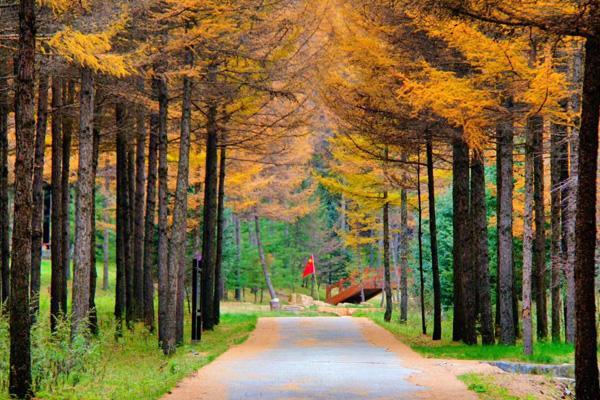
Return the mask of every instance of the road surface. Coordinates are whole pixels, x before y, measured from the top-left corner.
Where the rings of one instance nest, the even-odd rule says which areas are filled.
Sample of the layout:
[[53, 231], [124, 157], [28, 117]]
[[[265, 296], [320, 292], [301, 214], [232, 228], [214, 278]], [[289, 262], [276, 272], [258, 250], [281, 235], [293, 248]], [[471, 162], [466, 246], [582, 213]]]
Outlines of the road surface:
[[456, 377], [457, 371], [447, 365], [461, 365], [423, 358], [395, 339], [391, 334], [364, 318], [337, 317], [293, 318], [260, 318], [257, 328], [246, 342], [233, 348], [194, 375], [183, 380], [169, 395], [165, 396], [164, 400], [227, 399], [341, 399], [345, 400], [374, 399], [477, 399]]

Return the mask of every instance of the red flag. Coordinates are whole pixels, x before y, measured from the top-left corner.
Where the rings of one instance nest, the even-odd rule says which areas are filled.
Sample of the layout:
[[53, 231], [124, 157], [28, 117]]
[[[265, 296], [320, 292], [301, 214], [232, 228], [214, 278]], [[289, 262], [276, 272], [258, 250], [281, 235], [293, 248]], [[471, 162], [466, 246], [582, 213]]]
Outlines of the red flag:
[[305, 278], [310, 275], [315, 274], [315, 267], [314, 260], [314, 256], [311, 255], [308, 260], [304, 269], [302, 278]]

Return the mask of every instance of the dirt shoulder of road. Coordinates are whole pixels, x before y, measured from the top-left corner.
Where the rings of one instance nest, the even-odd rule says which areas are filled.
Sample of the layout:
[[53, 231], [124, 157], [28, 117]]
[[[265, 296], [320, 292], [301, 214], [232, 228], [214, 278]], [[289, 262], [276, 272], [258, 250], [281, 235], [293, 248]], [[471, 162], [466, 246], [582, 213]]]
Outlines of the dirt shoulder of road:
[[368, 341], [395, 353], [409, 367], [419, 371], [408, 378], [411, 382], [423, 387], [423, 391], [419, 394], [420, 398], [428, 400], [495, 398], [483, 393], [481, 398], [474, 392], [468, 390], [467, 385], [458, 379], [460, 375], [471, 374], [481, 375], [483, 380], [491, 383], [515, 398], [524, 399], [534, 398], [540, 400], [569, 399], [567, 384], [557, 379], [536, 375], [527, 375], [508, 373], [483, 361], [425, 358], [403, 343], [388, 331], [383, 329], [367, 318], [357, 318], [360, 322], [363, 332]]
[[255, 329], [244, 343], [234, 346], [211, 363], [202, 368], [198, 371], [179, 382], [168, 394], [163, 397], [163, 400], [195, 400], [204, 399], [219, 400], [228, 398], [227, 387], [224, 383], [229, 379], [235, 378], [236, 371], [232, 371], [224, 366], [231, 360], [241, 360], [251, 358], [262, 352], [266, 351], [278, 344], [279, 338], [278, 326], [274, 318], [260, 318]]

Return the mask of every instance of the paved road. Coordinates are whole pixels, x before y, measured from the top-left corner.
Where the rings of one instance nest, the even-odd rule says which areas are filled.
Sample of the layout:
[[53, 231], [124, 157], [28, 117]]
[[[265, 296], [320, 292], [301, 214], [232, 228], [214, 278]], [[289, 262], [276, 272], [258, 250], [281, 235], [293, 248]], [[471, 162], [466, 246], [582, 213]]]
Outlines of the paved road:
[[183, 381], [166, 399], [170, 400], [195, 399], [340, 399], [348, 400], [361, 399], [379, 399], [452, 398], [459, 393], [463, 399], [472, 397], [452, 375], [451, 378], [460, 390], [448, 397], [443, 393], [439, 396], [429, 396], [427, 389], [408, 381], [409, 376], [419, 372], [411, 368], [414, 358], [403, 359], [385, 342], [377, 343], [382, 337], [397, 342], [385, 331], [362, 318], [268, 318], [260, 320], [257, 329], [247, 342], [231, 350], [193, 376]]

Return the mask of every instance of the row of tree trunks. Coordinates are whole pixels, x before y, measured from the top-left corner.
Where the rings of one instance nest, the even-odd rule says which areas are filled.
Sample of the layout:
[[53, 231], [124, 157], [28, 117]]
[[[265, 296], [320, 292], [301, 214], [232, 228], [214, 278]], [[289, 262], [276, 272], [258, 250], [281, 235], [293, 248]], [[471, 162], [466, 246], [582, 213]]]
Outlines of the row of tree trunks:
[[8, 196], [8, 116], [10, 109], [8, 97], [8, 77], [10, 73], [8, 58], [5, 52], [1, 52], [0, 55], [0, 282], [0, 302], [5, 305], [8, 300], [10, 291], [9, 266], [10, 253], [9, 242], [9, 219]]
[[29, 298], [29, 280], [31, 268], [31, 237], [33, 170], [35, 131], [35, 118], [34, 114], [35, 100], [34, 90], [35, 82], [35, 71], [36, 21], [34, 0], [21, 0], [19, 12], [19, 30], [18, 53], [16, 60], [15, 96], [14, 101], [16, 148], [15, 171], [14, 230], [12, 240], [12, 258], [11, 263], [9, 308], [10, 312], [10, 352], [9, 395], [22, 399], [32, 397], [30, 329], [31, 325]]
[[48, 91], [49, 83], [47, 75], [41, 75], [39, 79], [38, 88], [38, 102], [37, 113], [36, 136], [34, 154], [33, 188], [32, 199], [32, 239], [31, 259], [32, 257], [30, 291], [32, 314], [32, 318], [35, 320], [39, 307], [39, 297], [41, 281], [41, 266], [43, 234], [44, 200], [44, 186], [43, 175], [48, 109]]

